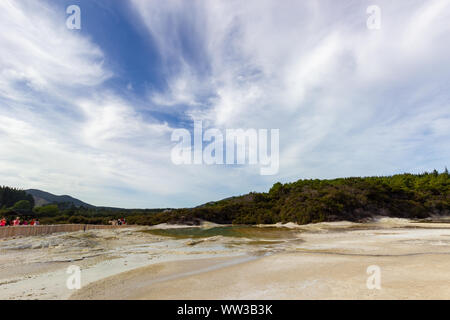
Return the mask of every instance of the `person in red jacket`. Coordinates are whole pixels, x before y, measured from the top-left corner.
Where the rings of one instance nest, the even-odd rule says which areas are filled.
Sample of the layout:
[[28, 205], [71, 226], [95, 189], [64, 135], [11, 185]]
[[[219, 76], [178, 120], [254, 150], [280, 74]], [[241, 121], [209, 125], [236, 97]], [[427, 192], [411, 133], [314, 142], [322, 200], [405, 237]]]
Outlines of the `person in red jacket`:
[[0, 221], [0, 227], [2, 227], [6, 226], [6, 222], [7, 223], [5, 218], [3, 217]]

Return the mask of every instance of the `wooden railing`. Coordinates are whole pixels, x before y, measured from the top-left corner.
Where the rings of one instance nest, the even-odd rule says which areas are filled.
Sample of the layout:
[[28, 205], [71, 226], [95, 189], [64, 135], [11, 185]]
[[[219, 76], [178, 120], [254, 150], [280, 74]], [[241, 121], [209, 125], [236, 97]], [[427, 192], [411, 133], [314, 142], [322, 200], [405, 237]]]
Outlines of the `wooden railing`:
[[7, 238], [19, 236], [31, 236], [47, 234], [62, 232], [68, 232], [83, 231], [97, 229], [113, 229], [127, 227], [127, 225], [118, 226], [116, 225], [98, 225], [76, 224], [62, 224], [60, 225], [50, 225], [28, 226], [14, 226], [0, 227], [0, 238]]

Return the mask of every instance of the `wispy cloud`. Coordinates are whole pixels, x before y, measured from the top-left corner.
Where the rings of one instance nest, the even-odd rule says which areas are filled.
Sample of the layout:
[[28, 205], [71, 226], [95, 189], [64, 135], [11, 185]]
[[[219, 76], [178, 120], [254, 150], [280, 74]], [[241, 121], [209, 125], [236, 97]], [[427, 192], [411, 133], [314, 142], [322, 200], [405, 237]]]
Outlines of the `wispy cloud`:
[[[150, 36], [156, 39], [162, 53], [169, 53], [168, 72], [173, 61], [186, 61], [185, 56], [188, 52], [179, 43], [192, 41], [192, 45], [200, 43], [198, 56], [188, 65], [190, 72], [173, 72], [170, 77], [175, 82], [189, 82], [185, 74], [195, 74], [211, 89], [208, 109], [190, 111], [193, 117], [208, 119], [217, 126], [234, 127], [281, 128], [281, 176], [286, 179], [294, 179], [301, 176], [316, 177], [368, 174], [384, 174], [402, 170], [421, 170], [444, 166], [442, 159], [448, 157], [448, 152], [443, 150], [443, 139], [450, 135], [441, 123], [449, 124], [448, 85], [450, 66], [447, 59], [450, 49], [447, 44], [449, 33], [450, 4], [444, 0], [404, 2], [379, 1], [382, 14], [382, 29], [375, 31], [366, 28], [366, 8], [370, 3], [351, 1], [340, 3], [329, 1], [292, 1], [280, 3], [273, 1], [195, 1], [188, 4], [182, 1], [146, 1], [132, 0], [148, 29]], [[199, 58], [209, 67], [198, 70], [196, 62]], [[416, 157], [421, 150], [437, 150], [421, 157]], [[188, 38], [178, 30], [188, 30]], [[195, 85], [189, 92], [196, 95]]]
[[[381, 30], [368, 30], [366, 26], [366, 7], [372, 3], [357, 1], [272, 1], [268, 0], [228, 1], [156, 1], [128, 0], [145, 31], [141, 35], [158, 50], [162, 88], [150, 86], [144, 95], [138, 96], [129, 79], [125, 79], [122, 91], [111, 83], [120, 78], [107, 62], [109, 51], [101, 47], [86, 31], [78, 32], [65, 28], [65, 14], [51, 1], [18, 1], [2, 0], [0, 4], [0, 116], [0, 175], [2, 183], [16, 186], [41, 188], [51, 192], [72, 194], [94, 204], [134, 207], [187, 206], [254, 190], [266, 190], [275, 180], [290, 181], [305, 177], [329, 177], [355, 175], [387, 174], [400, 171], [418, 171], [444, 167], [450, 156], [450, 90], [450, 46], [450, 3], [444, 0], [399, 2], [379, 1], [382, 14]], [[280, 172], [279, 176], [261, 177], [255, 167], [201, 166], [174, 166], [170, 160], [172, 128], [186, 125], [185, 118], [203, 120], [210, 126], [221, 128], [280, 128]], [[185, 120], [177, 124], [174, 120], [181, 117]]]

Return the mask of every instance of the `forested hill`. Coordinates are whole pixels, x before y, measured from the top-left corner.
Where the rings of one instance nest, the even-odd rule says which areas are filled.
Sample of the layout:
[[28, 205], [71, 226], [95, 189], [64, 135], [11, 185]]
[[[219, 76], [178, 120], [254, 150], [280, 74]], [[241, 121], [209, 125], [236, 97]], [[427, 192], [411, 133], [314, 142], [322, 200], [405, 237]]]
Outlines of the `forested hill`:
[[418, 174], [404, 174], [382, 177], [363, 177], [344, 178], [329, 180], [302, 180], [292, 183], [283, 184], [277, 183], [266, 193], [253, 193], [216, 202], [212, 202], [200, 207], [189, 209], [180, 209], [152, 215], [146, 218], [147, 223], [152, 224], [165, 222], [180, 223], [193, 222], [204, 220], [220, 223], [251, 224], [268, 224], [280, 222], [293, 222], [304, 224], [317, 222], [345, 220], [352, 221], [360, 221], [376, 216], [383, 216], [409, 218], [424, 218], [434, 215], [450, 215], [450, 177], [447, 169], [442, 173], [437, 172]]
[[94, 208], [94, 206], [84, 202], [80, 200], [67, 195], [58, 196], [45, 191], [33, 189], [28, 189], [30, 190], [25, 190], [26, 193], [32, 195], [35, 201], [35, 205], [39, 207], [50, 204], [66, 204], [69, 208], [70, 206], [90, 208]]

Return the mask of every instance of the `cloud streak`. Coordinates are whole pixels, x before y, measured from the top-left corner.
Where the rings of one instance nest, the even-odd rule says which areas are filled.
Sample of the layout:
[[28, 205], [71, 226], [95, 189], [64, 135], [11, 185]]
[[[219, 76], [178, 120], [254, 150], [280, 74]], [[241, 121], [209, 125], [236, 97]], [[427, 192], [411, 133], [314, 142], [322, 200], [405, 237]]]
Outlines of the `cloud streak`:
[[[178, 56], [169, 55], [171, 60], [186, 62], [182, 48], [178, 45], [184, 36], [177, 32], [180, 21], [184, 22], [183, 29], [191, 31], [188, 41], [201, 44], [198, 59], [203, 59], [207, 72], [198, 69], [195, 63], [188, 65], [189, 72], [172, 73], [173, 82], [181, 82], [194, 74], [201, 79], [200, 83], [212, 84], [210, 95], [215, 98], [208, 102], [208, 108], [190, 110], [192, 118], [208, 119], [214, 126], [231, 127], [282, 128], [282, 177], [291, 180], [301, 176], [314, 177], [328, 177], [348, 175], [387, 174], [404, 170], [418, 171], [446, 165], [441, 159], [449, 157], [444, 142], [449, 133], [443, 124], [449, 122], [448, 94], [444, 90], [449, 79], [448, 47], [445, 40], [449, 38], [450, 7], [447, 1], [416, 1], [408, 3], [381, 1], [382, 27], [378, 32], [366, 28], [366, 4], [350, 0], [343, 4], [330, 1], [289, 1], [282, 4], [272, 1], [220, 1], [210, 2], [196, 1], [188, 5], [181, 1], [160, 2], [132, 0], [151, 34], [160, 44], [161, 52], [179, 52]], [[437, 150], [421, 157], [416, 157], [419, 150]], [[198, 87], [194, 81], [189, 91], [194, 97]], [[171, 17], [162, 23], [154, 16]], [[172, 96], [169, 90], [167, 100]], [[434, 157], [438, 153], [444, 156]]]
[[[272, 1], [268, 0], [228, 1], [158, 1], [128, 0], [134, 16], [146, 32], [142, 33], [148, 43], [154, 43], [159, 56], [163, 87], [150, 86], [144, 95], [138, 97], [132, 88], [120, 90], [111, 84], [121, 78], [106, 62], [110, 54], [85, 32], [75, 32], [65, 27], [65, 18], [52, 1], [5, 1], [0, 2], [0, 128], [0, 176], [2, 183], [27, 188], [40, 188], [51, 192], [71, 194], [93, 204], [132, 207], [159, 207], [188, 206], [250, 191], [265, 191], [276, 181], [291, 181], [301, 178], [325, 178], [343, 176], [391, 174], [397, 172], [442, 169], [450, 157], [450, 90], [450, 46], [450, 3], [444, 0], [402, 2], [379, 1], [382, 15], [381, 30], [368, 30], [366, 26], [366, 7], [371, 4], [359, 1]], [[261, 177], [256, 166], [174, 166], [171, 161], [171, 131], [177, 127], [189, 127], [195, 120], [203, 120], [206, 126], [222, 130], [239, 128], [280, 129], [280, 172], [278, 176]]]

